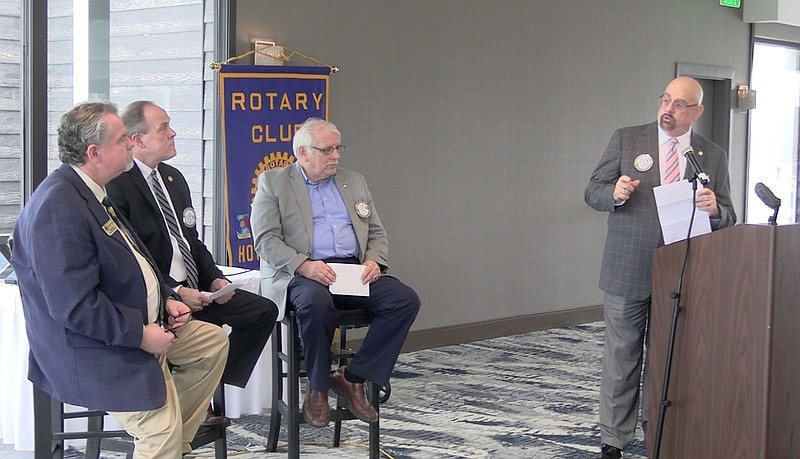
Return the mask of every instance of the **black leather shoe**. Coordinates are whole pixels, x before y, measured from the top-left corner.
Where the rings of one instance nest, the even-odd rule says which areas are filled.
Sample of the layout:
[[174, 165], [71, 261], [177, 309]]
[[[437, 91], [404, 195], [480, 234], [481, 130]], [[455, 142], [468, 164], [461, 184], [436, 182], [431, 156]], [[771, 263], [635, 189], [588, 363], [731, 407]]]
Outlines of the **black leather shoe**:
[[363, 383], [354, 383], [346, 380], [344, 373], [345, 367], [340, 367], [338, 370], [331, 374], [330, 378], [331, 386], [337, 394], [344, 396], [347, 400], [350, 411], [361, 420], [365, 422], [372, 423], [378, 421], [378, 414], [374, 408], [368, 401], [366, 395], [365, 387]]
[[319, 391], [313, 390], [307, 383], [302, 408], [303, 416], [307, 424], [319, 428], [327, 426], [330, 420], [330, 410], [328, 402], [328, 391]]
[[603, 444], [601, 447], [601, 454], [600, 459], [619, 459], [622, 457], [622, 453], [620, 449], [610, 445]]
[[209, 408], [205, 419], [200, 425], [204, 427], [215, 427], [221, 425], [225, 425], [226, 427], [231, 425], [231, 420], [227, 417], [223, 415], [217, 415]]

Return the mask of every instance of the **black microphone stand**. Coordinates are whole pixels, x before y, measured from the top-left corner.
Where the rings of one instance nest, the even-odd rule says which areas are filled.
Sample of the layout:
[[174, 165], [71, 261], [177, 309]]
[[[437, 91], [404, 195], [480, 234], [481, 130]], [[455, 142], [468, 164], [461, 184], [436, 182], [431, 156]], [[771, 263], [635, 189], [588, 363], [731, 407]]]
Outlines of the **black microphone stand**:
[[780, 206], [781, 205], [777, 205], [774, 209], [774, 212], [772, 216], [768, 218], [768, 224], [772, 226], [776, 226], [777, 224], [777, 217]]
[[688, 258], [693, 224], [696, 211], [696, 199], [698, 176], [695, 170], [694, 175], [691, 179], [693, 193], [692, 202], [692, 212], [689, 224], [686, 241], [686, 246], [682, 262], [682, 266], [677, 285], [676, 291], [671, 293], [671, 297], [674, 301], [673, 310], [664, 375], [661, 398], [659, 405], [659, 413], [655, 441], [653, 459], [658, 459], [659, 455], [667, 407], [671, 407], [672, 403], [668, 398], [668, 394], [674, 350], [678, 319], [680, 311], [681, 297], [684, 275]]

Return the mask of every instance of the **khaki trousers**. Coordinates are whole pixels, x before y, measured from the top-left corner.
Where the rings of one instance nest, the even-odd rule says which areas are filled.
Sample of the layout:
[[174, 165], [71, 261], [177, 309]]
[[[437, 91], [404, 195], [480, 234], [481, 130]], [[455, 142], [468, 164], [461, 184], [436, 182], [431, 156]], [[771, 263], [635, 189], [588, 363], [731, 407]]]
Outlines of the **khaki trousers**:
[[154, 410], [134, 412], [109, 412], [134, 439], [134, 459], [180, 459], [183, 454], [191, 451], [190, 444], [206, 414], [209, 402], [222, 376], [228, 352], [228, 339], [222, 328], [215, 325], [192, 319], [183, 329], [176, 332], [176, 337], [166, 355], [159, 356], [167, 391], [166, 402], [162, 407]]

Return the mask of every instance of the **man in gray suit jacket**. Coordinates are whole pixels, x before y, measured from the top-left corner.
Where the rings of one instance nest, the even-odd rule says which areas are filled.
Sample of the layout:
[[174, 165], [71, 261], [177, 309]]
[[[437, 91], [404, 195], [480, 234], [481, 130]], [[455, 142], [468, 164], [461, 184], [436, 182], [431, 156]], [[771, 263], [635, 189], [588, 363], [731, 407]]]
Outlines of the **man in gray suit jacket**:
[[[420, 302], [417, 293], [394, 277], [385, 275], [388, 265], [388, 244], [386, 235], [363, 176], [337, 167], [342, 151], [341, 134], [333, 123], [318, 119], [308, 119], [295, 133], [293, 148], [296, 162], [284, 168], [265, 171], [259, 177], [251, 214], [251, 224], [256, 250], [261, 259], [262, 294], [274, 301], [282, 311], [288, 303], [295, 308], [309, 379], [303, 402], [303, 415], [309, 426], [322, 427], [329, 423], [328, 387], [346, 397], [353, 413], [366, 422], [377, 422], [377, 413], [367, 401], [363, 382], [369, 380], [380, 385], [386, 385], [407, 334], [419, 310]], [[358, 352], [347, 366], [329, 375], [331, 361], [330, 347], [336, 324], [336, 308], [365, 308], [374, 314], [374, 319]], [[331, 294], [328, 288], [338, 277], [330, 262], [364, 265], [360, 280], [369, 286], [369, 297]]]
[[[667, 159], [671, 151], [681, 152], [692, 146], [701, 167], [710, 177], [709, 185], [697, 191], [696, 208], [708, 213], [713, 230], [731, 226], [737, 221], [731, 199], [726, 153], [721, 147], [692, 132], [692, 123], [703, 114], [702, 89], [697, 81], [688, 77], [679, 77], [670, 82], [661, 98], [656, 122], [616, 130], [585, 191], [585, 201], [591, 208], [609, 213], [607, 226], [608, 230], [602, 263], [599, 286], [604, 292], [604, 318], [606, 326], [600, 405], [601, 458], [619, 458], [623, 449], [633, 440], [639, 404], [640, 377], [643, 359], [643, 346], [651, 299], [652, 266], [653, 250], [664, 245], [653, 189], [691, 172], [682, 153], [677, 155], [674, 164]], [[642, 423], [646, 426], [647, 418], [643, 408]]]

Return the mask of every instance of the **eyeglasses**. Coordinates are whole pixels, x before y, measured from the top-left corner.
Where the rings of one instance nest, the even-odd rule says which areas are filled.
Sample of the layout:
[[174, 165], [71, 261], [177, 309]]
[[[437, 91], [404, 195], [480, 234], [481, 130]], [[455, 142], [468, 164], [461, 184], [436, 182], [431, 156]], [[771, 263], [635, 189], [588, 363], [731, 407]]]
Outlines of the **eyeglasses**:
[[699, 105], [699, 103], [692, 104], [688, 104], [682, 100], [676, 100], [673, 102], [671, 98], [666, 95], [659, 96], [660, 106], [665, 107], [672, 103], [673, 107], [676, 111], [683, 111], [689, 108], [694, 107]]
[[311, 149], [312, 148], [322, 153], [322, 154], [327, 156], [332, 154], [334, 150], [338, 150], [340, 154], [344, 151], [346, 147], [343, 145], [335, 145], [337, 146], [333, 146], [324, 148], [319, 148], [315, 146], [311, 146]]

